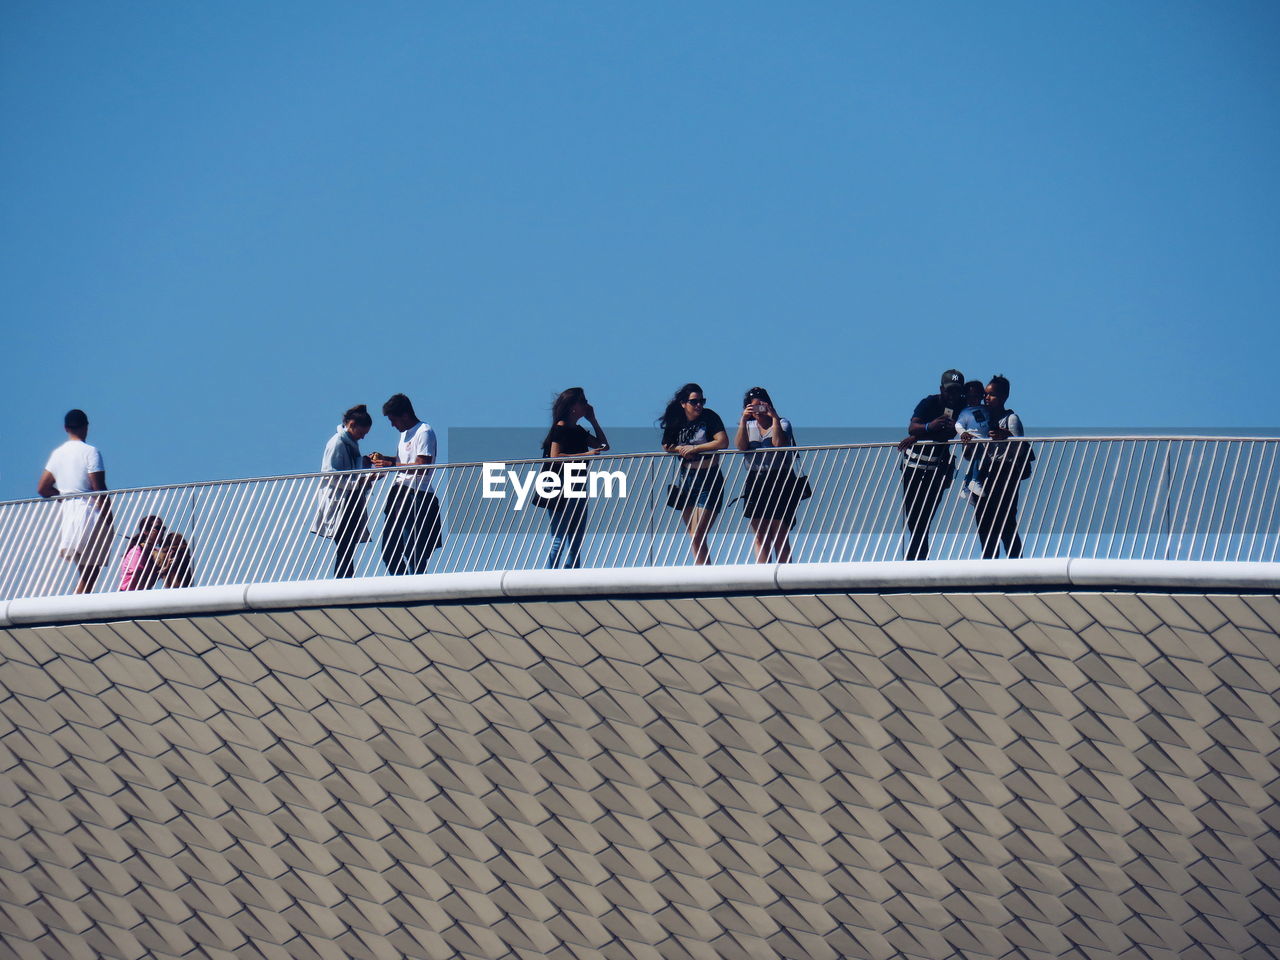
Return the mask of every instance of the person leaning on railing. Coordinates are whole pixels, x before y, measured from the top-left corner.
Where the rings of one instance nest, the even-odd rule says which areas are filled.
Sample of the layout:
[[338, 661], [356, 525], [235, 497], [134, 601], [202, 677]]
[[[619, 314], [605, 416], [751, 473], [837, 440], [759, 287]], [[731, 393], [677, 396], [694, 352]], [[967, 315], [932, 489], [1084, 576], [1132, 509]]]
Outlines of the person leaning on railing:
[[335, 433], [327, 443], [322, 457], [321, 472], [333, 475], [324, 477], [317, 493], [317, 512], [310, 531], [335, 543], [334, 576], [340, 578], [354, 577], [354, 555], [358, 545], [371, 539], [367, 523], [366, 501], [370, 484], [377, 475], [361, 475], [355, 472], [372, 466], [370, 458], [361, 456], [358, 443], [370, 432], [372, 419], [364, 403], [346, 410]]
[[159, 543], [154, 553], [155, 559], [166, 587], [171, 588], [182, 588], [191, 586], [194, 581], [194, 571], [190, 546], [187, 540], [179, 533], [170, 531]]
[[130, 538], [120, 563], [120, 575], [118, 590], [123, 591], [145, 590], [153, 588], [159, 580], [161, 571], [156, 559], [157, 546], [166, 532], [165, 525], [159, 516], [146, 516], [140, 520], [137, 532]]
[[1005, 406], [1010, 390], [1009, 380], [1001, 375], [992, 376], [985, 389], [985, 402], [988, 414], [990, 440], [980, 449], [982, 482], [981, 493], [975, 504], [975, 518], [984, 559], [997, 557], [1001, 542], [1008, 558], [1021, 558], [1023, 548], [1017, 525], [1018, 500], [1021, 482], [1030, 476], [1034, 454], [1027, 442], [1009, 443], [1010, 438], [1024, 436], [1023, 426], [1019, 416]]
[[964, 376], [957, 370], [951, 369], [943, 372], [939, 394], [924, 397], [916, 406], [908, 427], [908, 435], [898, 445], [903, 454], [902, 462], [903, 512], [909, 534], [905, 555], [908, 560], [927, 559], [929, 554], [929, 528], [943, 493], [950, 486], [954, 466], [947, 442], [955, 438], [956, 417], [965, 405]]
[[705, 394], [697, 383], [686, 383], [672, 397], [659, 421], [663, 432], [662, 449], [681, 458], [678, 483], [670, 488], [667, 505], [679, 510], [689, 536], [695, 563], [700, 565], [711, 562], [706, 538], [723, 501], [724, 477], [715, 458], [707, 454], [728, 447], [728, 439], [722, 419], [706, 406]]
[[743, 400], [744, 409], [735, 434], [735, 448], [747, 453], [747, 468], [743, 494], [744, 513], [752, 528], [757, 562], [768, 563], [773, 556], [781, 563], [791, 562], [791, 550], [788, 535], [793, 524], [801, 492], [800, 483], [792, 468], [794, 452], [754, 452], [795, 446], [794, 433], [790, 421], [778, 415], [767, 390], [758, 386], [748, 389]]
[[64, 416], [64, 429], [68, 439], [53, 451], [38, 481], [37, 493], [45, 498], [67, 495], [60, 503], [59, 555], [76, 565], [79, 576], [74, 592], [78, 594], [91, 592], [107, 560], [114, 531], [110, 501], [106, 493], [105, 469], [101, 452], [86, 442], [89, 425], [88, 417], [82, 410], [72, 409]]
[[[570, 387], [558, 395], [552, 406], [552, 424], [542, 444], [542, 457], [556, 458], [584, 454], [600, 454], [608, 449], [607, 439], [597, 420], [595, 412], [582, 387]], [[553, 570], [562, 565], [569, 570], [581, 567], [580, 551], [585, 531], [588, 509], [586, 496], [570, 496], [563, 481], [557, 494], [547, 505], [552, 531], [552, 543], [547, 566]], [[563, 478], [565, 461], [554, 460], [550, 469]], [[594, 435], [578, 424], [580, 419], [586, 419], [594, 430]]]

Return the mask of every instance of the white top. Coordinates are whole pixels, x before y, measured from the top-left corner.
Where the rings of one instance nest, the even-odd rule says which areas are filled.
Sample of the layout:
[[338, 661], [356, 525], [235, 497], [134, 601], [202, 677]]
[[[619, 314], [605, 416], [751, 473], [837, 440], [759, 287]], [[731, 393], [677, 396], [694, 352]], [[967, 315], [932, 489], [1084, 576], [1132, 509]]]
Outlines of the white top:
[[997, 426], [1008, 431], [1012, 436], [1021, 437], [1025, 436], [1023, 426], [1019, 416], [1014, 411], [1008, 411], [998, 420]]
[[[746, 438], [751, 451], [774, 447], [773, 437], [775, 431], [781, 429], [788, 442], [785, 446], [794, 446], [794, 435], [789, 419], [776, 417], [768, 432], [762, 432], [758, 423], [754, 418], [746, 421]], [[746, 454], [748, 469], [755, 470], [781, 469], [790, 465], [794, 457], [794, 453], [781, 453], [767, 454], [750, 452]]]
[[[419, 421], [410, 428], [400, 434], [397, 458], [400, 463], [413, 463], [417, 457], [425, 455], [431, 463], [435, 462], [437, 447], [436, 435], [433, 429], [425, 422]], [[413, 489], [423, 491], [430, 489], [432, 471], [419, 470], [397, 473], [394, 483], [403, 484]]]
[[984, 406], [970, 406], [961, 411], [957, 418], [955, 426], [957, 437], [967, 432], [976, 437], [985, 438], [989, 437], [989, 430], [990, 422], [988, 413]]
[[69, 439], [53, 451], [45, 467], [54, 477], [56, 486], [60, 494], [85, 494], [91, 492], [88, 475], [105, 471], [102, 455], [97, 448], [77, 439]]

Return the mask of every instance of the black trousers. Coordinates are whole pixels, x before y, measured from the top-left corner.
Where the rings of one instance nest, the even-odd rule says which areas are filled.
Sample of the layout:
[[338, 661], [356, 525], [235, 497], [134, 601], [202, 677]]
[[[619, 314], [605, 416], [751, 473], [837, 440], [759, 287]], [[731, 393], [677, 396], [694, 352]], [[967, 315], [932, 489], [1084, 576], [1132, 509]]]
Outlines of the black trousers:
[[354, 576], [354, 555], [360, 541], [360, 536], [366, 525], [366, 518], [363, 494], [353, 491], [348, 491], [343, 494], [342, 504], [334, 537], [336, 551], [334, 565], [334, 576], [340, 578], [348, 578]]
[[442, 542], [439, 502], [433, 492], [414, 490], [403, 484], [395, 484], [389, 493], [384, 507], [385, 521], [382, 533], [382, 557], [388, 573], [395, 575], [424, 573], [430, 556]]
[[945, 469], [903, 467], [902, 483], [904, 497], [903, 510], [909, 535], [905, 558], [909, 560], [927, 559], [929, 554], [929, 527], [940, 502], [943, 491], [950, 486], [951, 469], [949, 464]]
[[994, 558], [998, 555], [1000, 543], [1004, 544], [1007, 558], [1019, 558], [1022, 554], [1022, 544], [1017, 527], [1017, 512], [1021, 475], [1016, 478], [1007, 475], [1011, 472], [997, 469], [984, 478], [982, 495], [975, 505], [975, 518], [982, 550], [982, 558]]

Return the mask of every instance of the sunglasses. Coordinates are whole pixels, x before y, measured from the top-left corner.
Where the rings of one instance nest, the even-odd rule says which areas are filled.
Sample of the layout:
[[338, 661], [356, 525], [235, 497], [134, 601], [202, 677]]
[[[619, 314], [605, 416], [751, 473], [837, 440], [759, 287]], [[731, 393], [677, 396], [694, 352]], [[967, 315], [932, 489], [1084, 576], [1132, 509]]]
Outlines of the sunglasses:
[[683, 402], [693, 405], [705, 405], [706, 401], [705, 397], [701, 398], [691, 398]]

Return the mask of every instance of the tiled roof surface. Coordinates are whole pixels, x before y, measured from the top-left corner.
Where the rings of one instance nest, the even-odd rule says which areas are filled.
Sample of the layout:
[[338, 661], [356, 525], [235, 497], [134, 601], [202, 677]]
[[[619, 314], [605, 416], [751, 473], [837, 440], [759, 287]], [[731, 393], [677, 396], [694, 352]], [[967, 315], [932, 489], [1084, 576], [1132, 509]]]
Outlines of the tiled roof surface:
[[212, 615], [0, 630], [0, 941], [9, 956], [55, 958], [776, 958], [1269, 958], [1279, 955], [1280, 603], [1274, 595], [956, 592], [468, 602]]

